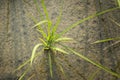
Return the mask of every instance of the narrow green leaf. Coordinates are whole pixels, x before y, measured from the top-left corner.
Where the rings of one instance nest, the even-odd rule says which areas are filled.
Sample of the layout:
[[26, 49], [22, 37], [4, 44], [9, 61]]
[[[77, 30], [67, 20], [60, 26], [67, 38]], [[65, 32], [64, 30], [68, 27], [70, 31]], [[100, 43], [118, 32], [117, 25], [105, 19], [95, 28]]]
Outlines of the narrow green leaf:
[[117, 0], [118, 5], [120, 8], [120, 0]]
[[39, 38], [40, 40], [44, 45], [44, 46], [48, 46], [47, 45], [46, 41], [41, 38]]
[[48, 22], [47, 20], [44, 20], [37, 23], [37, 24], [32, 27], [32, 28], [37, 27], [38, 31], [41, 33], [44, 38], [46, 38], [47, 37], [45, 32], [43, 30], [40, 25]]
[[63, 37], [64, 38], [59, 38], [54, 41], [56, 42], [67, 41], [76, 41], [71, 38]]
[[120, 37], [116, 37], [118, 38], [112, 38], [101, 40], [96, 41], [91, 44], [103, 43], [101, 42], [106, 42], [114, 40], [119, 40], [120, 38]]
[[120, 27], [120, 24], [111, 18], [109, 19], [116, 24], [116, 25]]
[[50, 20], [46, 6], [44, 0], [41, 0], [41, 4], [43, 8], [43, 10], [45, 14], [46, 18], [48, 21], [48, 28], [47, 26], [48, 38], [50, 35], [50, 29], [52, 25], [52, 21]]
[[27, 80], [30, 80], [36, 75], [34, 74], [30, 76]]
[[44, 0], [41, 0], [41, 4], [43, 8], [45, 15], [47, 19], [48, 21], [49, 19], [49, 17], [47, 9], [45, 5]]
[[47, 37], [46, 33], [40, 29], [37, 30], [37, 31], [42, 34], [42, 38], [46, 39]]
[[44, 18], [42, 17], [44, 17], [40, 10], [37, 0], [34, 0], [34, 2], [36, 6], [36, 8], [40, 16], [40, 19], [43, 20]]
[[33, 28], [37, 26], [48, 22], [48, 20], [44, 20], [37, 23], [37, 24], [32, 27]]
[[[40, 32], [42, 34], [43, 38], [46, 38], [47, 36], [46, 33], [44, 31], [41, 26], [42, 24], [47, 22], [47, 20], [43, 20], [43, 21], [38, 22], [37, 19], [35, 19], [34, 17], [29, 14], [27, 16], [30, 17], [34, 22], [36, 24], [35, 26], [32, 27], [33, 28], [36, 27], [36, 25], [37, 25], [37, 28], [39, 33]], [[38, 25], [37, 24], [38, 24]]]
[[84, 22], [93, 18], [101, 15], [114, 10], [119, 9], [119, 7], [115, 8], [108, 9], [104, 11], [94, 14], [83, 19], [76, 22], [62, 31], [59, 35], [60, 38], [63, 34], [64, 34], [72, 29], [78, 25]]
[[64, 53], [65, 54], [69, 54], [69, 53], [62, 49], [60, 48], [54, 47], [51, 49]]
[[[19, 70], [29, 63], [31, 60], [32, 59], [29, 59], [23, 63], [16, 69], [13, 71], [15, 72]], [[42, 49], [40, 53], [39, 51], [34, 57], [35, 58], [38, 56], [40, 56], [44, 49]]]
[[[64, 76], [66, 80], [68, 79], [68, 77], [65, 72], [63, 68], [61, 63], [59, 63], [60, 61], [58, 59], [58, 63], [56, 60], [56, 63], [60, 70]], [[59, 59], [60, 59], [60, 58], [59, 57]], [[67, 63], [67, 65], [68, 65], [68, 64]]]
[[55, 26], [54, 26], [52, 31], [53, 33], [53, 35], [56, 31], [61, 21], [62, 11], [61, 9], [59, 16], [58, 15], [57, 20]]
[[105, 50], [119, 43], [120, 43], [120, 40], [117, 41], [108, 46], [103, 49], [104, 50]]
[[14, 72], [16, 72], [16, 71], [21, 69], [23, 67], [30, 62], [30, 59], [26, 61], [17, 68]]
[[48, 34], [47, 38], [49, 39], [51, 36], [51, 27], [52, 23], [49, 19], [47, 30], [47, 34]]
[[44, 45], [40, 43], [36, 45], [35, 46], [33, 49], [31, 57], [31, 66], [33, 61], [33, 60], [35, 56], [36, 50], [41, 46], [42, 46]]
[[75, 54], [76, 55], [88, 62], [89, 62], [94, 65], [103, 70], [111, 74], [112, 75], [116, 76], [116, 77], [120, 78], [120, 74], [117, 73], [110, 70], [109, 68], [105, 67], [102, 65], [93, 61], [79, 53], [78, 53], [75, 51], [69, 48], [67, 49], [69, 50]]
[[96, 76], [100, 71], [100, 69], [97, 70], [90, 75], [88, 79], [89, 80], [94, 80]]
[[25, 70], [23, 74], [22, 74], [18, 80], [23, 80], [23, 77], [26, 75], [30, 68], [27, 68], [27, 70]]
[[36, 25], [38, 21], [37, 20], [37, 19], [30, 14], [27, 14], [28, 18], [29, 17]]
[[111, 74], [112, 75], [116, 76], [116, 77], [120, 78], [120, 74], [112, 71], [108, 68], [100, 64], [93, 61], [81, 54], [66, 46], [61, 44], [58, 45], [60, 45], [68, 50], [81, 58], [90, 63], [103, 70]]
[[61, 71], [66, 78], [66, 76], [63, 68], [60, 64], [59, 66]]
[[53, 76], [52, 66], [52, 62], [50, 53], [48, 54], [49, 56], [49, 61], [50, 73], [52, 79]]

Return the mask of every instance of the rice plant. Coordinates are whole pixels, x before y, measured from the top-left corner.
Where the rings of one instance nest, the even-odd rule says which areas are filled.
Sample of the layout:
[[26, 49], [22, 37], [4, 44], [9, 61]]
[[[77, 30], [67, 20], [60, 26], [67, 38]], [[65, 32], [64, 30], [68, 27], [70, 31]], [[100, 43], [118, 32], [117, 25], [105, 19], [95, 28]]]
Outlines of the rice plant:
[[[56, 32], [61, 20], [62, 13], [62, 9], [60, 12], [56, 22], [54, 26], [53, 23], [49, 17], [49, 14], [45, 5], [44, 0], [41, 0], [41, 3], [44, 13], [41, 13], [41, 12], [38, 6], [39, 5], [36, 0], [34, 0], [34, 1], [36, 5], [37, 10], [39, 13], [41, 21], [39, 21], [33, 17], [30, 16], [31, 18], [35, 23], [35, 25], [31, 28], [35, 29], [33, 28], [37, 29], [37, 30], [41, 35], [41, 37], [39, 39], [41, 43], [36, 44], [33, 49], [32, 52], [30, 59], [29, 59], [18, 67], [15, 71], [19, 70], [25, 66], [25, 65], [29, 64], [29, 68], [24, 72], [23, 73], [19, 79], [20, 80], [22, 80], [25, 75], [26, 75], [29, 70], [30, 70], [31, 66], [35, 66], [33, 64], [34, 59], [42, 54], [46, 55], [49, 68], [48, 75], [50, 75], [50, 80], [55, 80], [55, 76], [53, 71], [53, 67], [57, 65], [57, 63], [55, 61], [55, 56], [56, 51], [57, 51], [65, 55], [73, 54], [78, 56], [88, 62], [105, 71], [111, 74], [112, 75], [120, 78], [120, 74], [117, 73], [112, 71], [108, 68], [100, 64], [93, 61], [87, 57], [83, 55], [82, 54], [77, 52], [69, 47], [63, 44], [65, 42], [74, 41], [74, 39], [66, 37], [63, 37], [64, 34], [71, 30], [78, 25], [86, 21], [98, 16], [114, 10], [119, 9], [118, 7], [110, 9], [97, 13], [94, 14], [85, 18], [74, 23], [70, 26], [69, 26], [61, 32], [59, 33]], [[36, 50], [41, 47], [42, 48], [40, 52], [38, 53], [36, 53]], [[64, 74], [64, 71], [61, 65], [59, 64], [60, 69]], [[46, 30], [45, 29], [44, 31], [42, 26], [44, 26]], [[92, 76], [94, 77], [94, 76], [96, 73]], [[45, 16], [42, 15], [44, 14]]]

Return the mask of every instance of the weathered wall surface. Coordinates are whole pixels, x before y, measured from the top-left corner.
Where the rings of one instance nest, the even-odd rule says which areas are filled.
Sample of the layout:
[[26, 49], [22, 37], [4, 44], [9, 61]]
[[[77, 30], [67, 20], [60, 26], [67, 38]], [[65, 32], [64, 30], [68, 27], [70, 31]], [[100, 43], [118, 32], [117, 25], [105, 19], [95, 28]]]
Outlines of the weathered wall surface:
[[[17, 80], [18, 78], [27, 67], [26, 67], [19, 71], [15, 73], [12, 72], [17, 68], [18, 64], [19, 65], [29, 58], [31, 54], [32, 48], [33, 48], [35, 44], [40, 43], [38, 42], [40, 41], [35, 39], [40, 37], [36, 30], [31, 29], [31, 28], [34, 24], [32, 20], [29, 18], [29, 14], [35, 17], [39, 20], [39, 15], [32, 0], [0, 0], [0, 80]], [[97, 39], [102, 39], [114, 37], [119, 37], [120, 35], [120, 27], [110, 20], [111, 18], [118, 22], [120, 22], [120, 10], [115, 10], [117, 11], [111, 12], [106, 14], [90, 20], [85, 22], [84, 23], [79, 25], [75, 28], [73, 29], [64, 36], [66, 36], [74, 38], [77, 42], [78, 43], [73, 43], [67, 44], [70, 46], [76, 50], [76, 51], [80, 52], [84, 55], [97, 62], [99, 62], [104, 65], [108, 67], [112, 70], [116, 72], [120, 73], [120, 49], [119, 51], [120, 47], [119, 48], [120, 43], [117, 41], [111, 41], [106, 43], [94, 44], [90, 44], [94, 41], [99, 40]], [[45, 3], [49, 12], [49, 16], [50, 16], [53, 22], [55, 22], [60, 10], [60, 7], [63, 6], [63, 9], [62, 20], [58, 30], [58, 32], [62, 31], [64, 28], [81, 19], [85, 18], [85, 17], [94, 13], [97, 11], [102, 11], [116, 6], [114, 0], [45, 0]], [[87, 62], [74, 55], [66, 55], [58, 54], [57, 56], [58, 62], [62, 65], [65, 72], [66, 73], [66, 77], [62, 75], [62, 72], [59, 76], [62, 78], [59, 80], [89, 80], [89, 78], [94, 72], [98, 71], [98, 73], [95, 77], [94, 80], [120, 80], [115, 77], [99, 69]], [[44, 69], [44, 61], [43, 57], [39, 57], [34, 63], [35, 65], [25, 78], [25, 80], [31, 76], [33, 76], [34, 77], [30, 79], [32, 80], [46, 80], [46, 73]], [[117, 44], [111, 47], [108, 46], [115, 43], [117, 43]], [[104, 48], [109, 47], [106, 49]]]

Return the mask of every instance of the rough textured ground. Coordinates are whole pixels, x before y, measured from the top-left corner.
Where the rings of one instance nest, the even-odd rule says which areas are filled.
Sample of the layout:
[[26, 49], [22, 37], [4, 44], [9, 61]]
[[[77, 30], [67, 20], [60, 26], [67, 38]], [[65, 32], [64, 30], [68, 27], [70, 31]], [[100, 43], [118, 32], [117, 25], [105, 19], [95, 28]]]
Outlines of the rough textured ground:
[[[30, 57], [33, 46], [38, 43], [40, 41], [35, 39], [39, 37], [39, 34], [34, 30], [30, 27], [34, 25], [34, 24], [32, 20], [30, 19], [28, 15], [31, 15], [35, 17], [40, 21], [39, 16], [34, 4], [32, 0], [0, 0], [0, 80], [17, 80], [18, 78], [27, 67], [26, 67], [19, 71], [15, 73], [12, 72], [17, 68], [18, 64], [19, 65]], [[118, 22], [120, 22], [120, 10], [115, 10], [117, 11], [111, 12], [106, 14], [90, 20], [85, 22], [84, 23], [77, 26], [77, 27], [73, 29], [65, 35], [63, 36], [68, 36], [74, 38], [77, 42], [78, 43], [74, 43], [66, 44], [69, 46], [75, 49], [76, 51], [80, 52], [84, 55], [97, 62], [99, 62], [104, 65], [108, 67], [112, 70], [117, 72], [120, 73], [120, 42], [116, 41], [111, 41], [106, 43], [94, 44], [90, 44], [98, 39], [102, 39], [114, 37], [119, 37], [120, 35], [120, 26], [118, 26], [110, 20], [111, 18]], [[60, 10], [61, 5], [63, 7], [63, 11], [62, 20], [60, 25], [58, 29], [58, 32], [62, 31], [64, 28], [81, 19], [96, 12], [97, 11], [101, 11], [105, 10], [109, 8], [112, 8], [117, 6], [114, 0], [45, 0], [45, 3], [49, 12], [49, 16], [50, 16], [53, 22], [55, 22]], [[66, 74], [66, 77], [62, 75], [62, 73], [59, 74], [60, 78], [60, 80], [89, 80], [90, 76], [95, 72], [98, 71], [98, 73], [95, 77], [94, 80], [119, 80], [119, 79], [99, 69], [87, 62], [74, 55], [65, 55], [57, 54], [58, 62], [62, 64], [63, 67]], [[46, 80], [46, 74], [44, 66], [44, 61], [43, 57], [38, 57], [40, 58], [36, 59], [34, 63], [35, 65], [25, 78], [25, 80], [27, 80], [30, 76], [34, 76], [30, 79], [33, 80]], [[105, 48], [114, 43], [118, 43], [117, 44], [113, 46], [106, 49]]]

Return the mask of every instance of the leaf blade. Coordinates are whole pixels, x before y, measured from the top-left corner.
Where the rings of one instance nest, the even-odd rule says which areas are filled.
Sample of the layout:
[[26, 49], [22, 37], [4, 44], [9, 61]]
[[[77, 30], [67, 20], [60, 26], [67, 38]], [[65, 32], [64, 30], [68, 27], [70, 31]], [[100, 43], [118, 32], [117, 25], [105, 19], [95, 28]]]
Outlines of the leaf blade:
[[48, 20], [44, 20], [42, 21], [41, 21], [37, 23], [35, 23], [37, 24], [32, 27], [32, 28], [36, 28], [35, 27], [48, 22]]
[[111, 18], [109, 19], [116, 24], [116, 25], [120, 27], [120, 24]]
[[75, 54], [77, 55], [86, 61], [89, 62], [103, 70], [111, 74], [112, 75], [116, 76], [116, 77], [120, 78], [120, 74], [117, 73], [110, 70], [109, 68], [105, 67], [102, 65], [93, 61], [86, 57], [70, 49], [69, 50], [71, 51]]
[[98, 70], [94, 72], [90, 75], [88, 79], [90, 80], [94, 80], [94, 79], [96, 76], [100, 71], [100, 69], [98, 69]]
[[114, 40], [119, 40], [120, 38], [120, 37], [115, 37], [117, 38], [111, 38], [100, 40], [94, 42], [91, 44], [94, 44], [106, 42]]
[[60, 48], [54, 47], [51, 49], [64, 53], [65, 54], [69, 54], [69, 53], [62, 49]]
[[43, 8], [44, 13], [45, 13], [46, 18], [48, 21], [48, 27], [47, 28], [48, 36], [50, 36], [50, 30], [52, 23], [52, 22], [49, 17], [48, 13], [44, 0], [41, 0], [41, 4]]
[[77, 26], [77, 25], [82, 23], [93, 18], [106, 13], [114, 10], [119, 9], [119, 7], [117, 7], [115, 8], [107, 9], [107, 10], [97, 13], [82, 19], [83, 20], [80, 20], [76, 22], [62, 31], [59, 35], [60, 38], [63, 34], [64, 34], [69, 31], [73, 28]]
[[25, 70], [23, 74], [22, 74], [18, 80], [23, 80], [23, 77], [26, 75], [30, 68], [27, 68], [27, 70]]
[[[19, 70], [29, 63], [31, 60], [32, 59], [28, 59], [28, 60], [21, 64], [18, 68], [13, 71], [14, 72], [18, 71]], [[38, 53], [34, 56], [34, 58], [40, 55], [41, 55], [41, 54], [44, 49], [42, 49], [42, 51]]]
[[54, 34], [56, 31], [61, 21], [62, 14], [62, 10], [61, 10], [56, 22], [55, 26], [53, 28], [52, 33]]
[[34, 2], [36, 6], [36, 8], [38, 12], [41, 19], [41, 20], [45, 19], [43, 17], [43, 15], [40, 10], [39, 6], [37, 2], [37, 0], [34, 0]]
[[52, 79], [53, 75], [52, 63], [51, 55], [49, 54], [48, 53], [49, 58], [49, 62], [50, 72], [51, 77]]
[[31, 66], [33, 61], [33, 60], [35, 56], [36, 51], [39, 47], [43, 45], [44, 44], [38, 43], [40, 44], [35, 45], [33, 49], [32, 54], [30, 59], [31, 61]]
[[120, 8], [120, 0], [117, 0], [118, 5]]
[[46, 34], [42, 28], [41, 25], [47, 22], [47, 20], [45, 20], [38, 22], [37, 19], [36, 19], [32, 16], [30, 14], [26, 15], [31, 18], [36, 25], [35, 24], [32, 28], [36, 27], [37, 26], [38, 31], [42, 34], [43, 38], [46, 38], [47, 35]]
[[120, 74], [117, 73], [112, 71], [108, 68], [103, 66], [103, 65], [100, 64], [95, 62], [81, 54], [77, 52], [72, 49], [65, 46], [61, 44], [59, 44], [68, 50], [81, 58], [90, 63], [103, 70], [111, 74], [112, 75], [116, 76], [116, 77], [120, 78]]
[[66, 41], [76, 41], [71, 38], [63, 37], [64, 38], [59, 38], [55, 40], [55, 42], [59, 42]]

